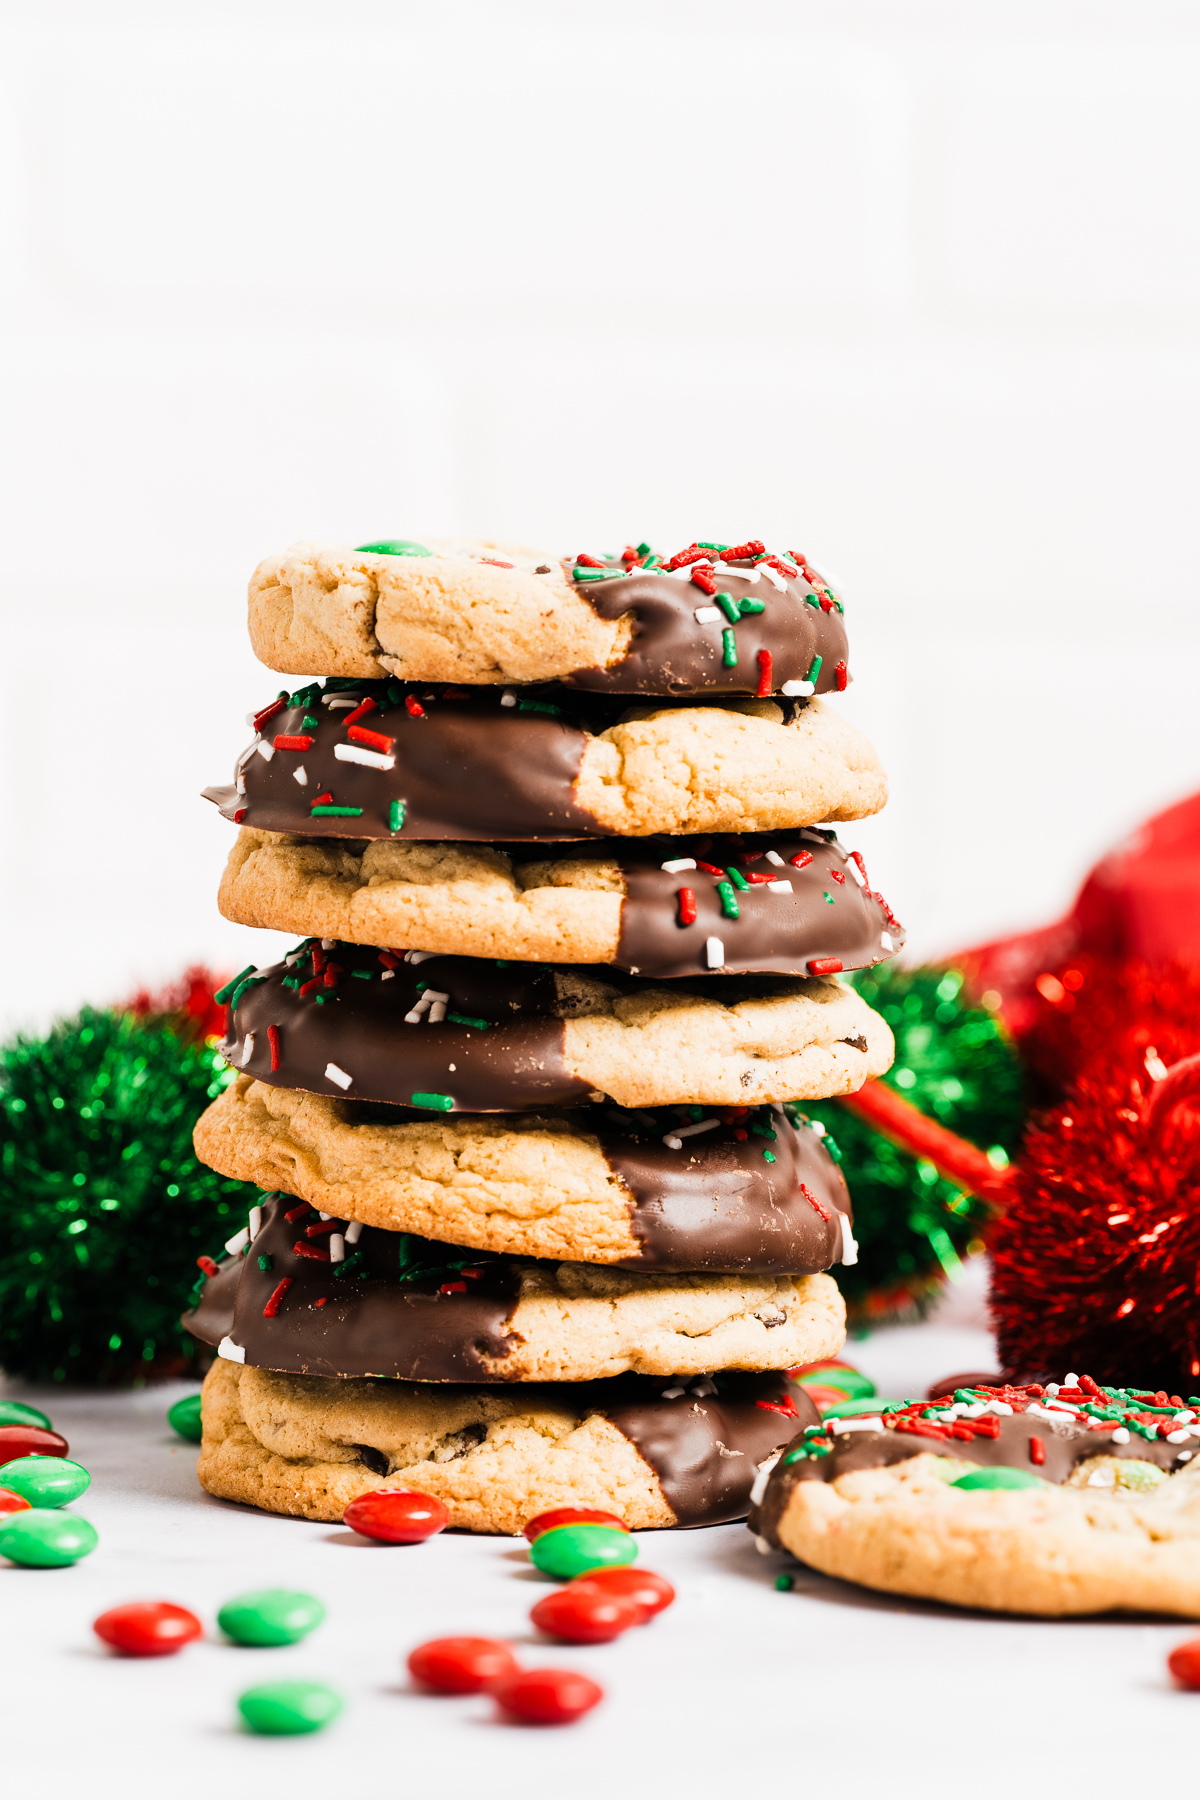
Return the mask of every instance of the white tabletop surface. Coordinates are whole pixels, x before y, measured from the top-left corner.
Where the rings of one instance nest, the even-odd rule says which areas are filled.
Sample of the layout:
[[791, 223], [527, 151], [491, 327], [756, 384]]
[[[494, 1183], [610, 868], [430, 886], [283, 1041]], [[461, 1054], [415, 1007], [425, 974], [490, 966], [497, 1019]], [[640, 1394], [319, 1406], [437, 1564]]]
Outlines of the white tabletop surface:
[[[1200, 1716], [1200, 1699], [1173, 1690], [1163, 1666], [1167, 1649], [1193, 1634], [1186, 1624], [1123, 1620], [1043, 1623], [890, 1600], [801, 1570], [781, 1555], [760, 1556], [744, 1526], [639, 1535], [642, 1562], [675, 1582], [679, 1600], [662, 1617], [609, 1645], [578, 1649], [539, 1643], [527, 1613], [547, 1587], [515, 1540], [448, 1534], [415, 1548], [371, 1546], [342, 1527], [275, 1518], [206, 1497], [194, 1479], [195, 1452], [164, 1423], [179, 1386], [112, 1395], [9, 1390], [44, 1405], [94, 1479], [77, 1508], [100, 1532], [99, 1549], [74, 1568], [34, 1572], [0, 1564], [0, 1687], [4, 1716], [4, 1791], [177, 1800], [341, 1794], [530, 1800], [727, 1795], [777, 1786], [788, 1796], [821, 1787], [837, 1795], [935, 1793], [946, 1783], [974, 1794], [1046, 1793], [1057, 1774], [1113, 1787], [1182, 1769], [1175, 1751]], [[577, 1726], [556, 1730], [501, 1726], [485, 1698], [441, 1699], [410, 1690], [404, 1655], [424, 1638], [462, 1632], [511, 1637], [530, 1666], [579, 1666], [606, 1687], [606, 1702]], [[971, 1282], [928, 1325], [880, 1331], [846, 1352], [888, 1392], [919, 1393], [942, 1375], [990, 1366], [993, 1353]], [[263, 1585], [316, 1593], [329, 1608], [326, 1623], [298, 1647], [253, 1651], [216, 1642], [214, 1614], [227, 1597]], [[137, 1661], [114, 1657], [91, 1634], [92, 1618], [129, 1599], [171, 1599], [198, 1612], [211, 1635], [172, 1659]], [[243, 1687], [291, 1675], [333, 1684], [347, 1700], [342, 1717], [320, 1735], [256, 1739], [238, 1728], [234, 1702]], [[785, 1568], [795, 1570], [796, 1589], [778, 1593], [772, 1583]]]

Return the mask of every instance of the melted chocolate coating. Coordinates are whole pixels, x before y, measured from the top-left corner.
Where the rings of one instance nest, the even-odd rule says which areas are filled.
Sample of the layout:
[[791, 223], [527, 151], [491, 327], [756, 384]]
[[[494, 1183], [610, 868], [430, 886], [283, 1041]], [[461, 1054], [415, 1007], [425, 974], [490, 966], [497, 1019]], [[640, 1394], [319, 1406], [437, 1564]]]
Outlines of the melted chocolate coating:
[[[571, 685], [598, 692], [684, 695], [757, 694], [760, 682], [759, 651], [772, 654], [771, 692], [779, 692], [788, 681], [806, 681], [815, 655], [823, 659], [814, 687], [818, 694], [838, 689], [837, 665], [846, 663], [848, 648], [842, 613], [826, 599], [827, 610], [820, 604], [820, 592], [799, 575], [787, 579], [783, 592], [764, 574], [751, 582], [752, 563], [744, 560], [735, 566], [745, 574], [722, 569], [716, 576], [717, 589], [738, 600], [763, 601], [763, 612], [742, 616], [733, 628], [737, 654], [736, 667], [724, 666], [723, 631], [729, 619], [702, 624], [695, 619], [696, 610], [717, 604], [688, 578], [639, 569], [629, 576], [573, 583], [601, 617], [612, 621], [632, 612], [636, 620], [628, 653], [611, 667], [576, 670], [568, 679]], [[569, 580], [575, 564], [563, 564]]]

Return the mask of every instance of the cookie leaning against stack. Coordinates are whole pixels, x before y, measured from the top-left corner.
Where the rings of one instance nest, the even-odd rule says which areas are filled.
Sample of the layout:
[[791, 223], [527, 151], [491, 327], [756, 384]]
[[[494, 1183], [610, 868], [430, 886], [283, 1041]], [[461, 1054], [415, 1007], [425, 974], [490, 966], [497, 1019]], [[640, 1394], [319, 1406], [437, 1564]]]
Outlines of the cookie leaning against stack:
[[261, 709], [230, 786], [207, 792], [240, 829], [221, 887], [221, 911], [240, 923], [298, 932], [303, 941], [275, 968], [247, 968], [230, 986], [226, 1056], [240, 1075], [197, 1124], [196, 1151], [211, 1166], [267, 1190], [188, 1315], [189, 1329], [220, 1352], [205, 1385], [201, 1481], [213, 1494], [327, 1520], [377, 1486], [414, 1486], [444, 1498], [456, 1526], [507, 1532], [554, 1505], [603, 1505], [636, 1526], [708, 1523], [744, 1515], [758, 1466], [816, 1410], [786, 1370], [837, 1352], [845, 1316], [829, 1267], [854, 1255], [849, 1196], [829, 1146], [798, 1103], [857, 1088], [891, 1063], [888, 1027], [835, 975], [891, 956], [904, 934], [861, 864], [822, 823], [877, 812], [887, 794], [875, 752], [815, 696], [848, 682], [842, 605], [808, 563], [752, 543], [569, 561], [495, 545], [386, 543], [353, 552], [298, 549], [261, 566], [250, 587], [251, 640], [262, 661], [311, 680]]

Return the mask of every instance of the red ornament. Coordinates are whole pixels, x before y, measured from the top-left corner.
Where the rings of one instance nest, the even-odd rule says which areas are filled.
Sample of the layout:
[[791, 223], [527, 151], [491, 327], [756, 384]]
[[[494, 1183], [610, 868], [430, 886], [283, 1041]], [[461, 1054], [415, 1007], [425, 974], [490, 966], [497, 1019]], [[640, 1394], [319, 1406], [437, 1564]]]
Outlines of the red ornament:
[[421, 1684], [442, 1693], [467, 1694], [481, 1692], [493, 1683], [518, 1671], [519, 1666], [510, 1646], [504, 1641], [482, 1637], [458, 1636], [429, 1641], [412, 1650], [407, 1661], [409, 1672]]
[[0, 1487], [0, 1516], [30, 1509], [30, 1503], [20, 1495], [9, 1489]]
[[134, 1602], [112, 1608], [93, 1621], [93, 1630], [107, 1644], [127, 1656], [146, 1657], [172, 1655], [202, 1635], [202, 1623], [191, 1611], [172, 1603], [162, 1602]]
[[636, 1600], [648, 1617], [666, 1609], [675, 1600], [675, 1589], [665, 1578], [651, 1571], [634, 1567], [596, 1569], [574, 1578], [566, 1591], [594, 1591]]
[[596, 1589], [578, 1589], [570, 1585], [545, 1597], [532, 1608], [530, 1618], [535, 1627], [548, 1635], [573, 1643], [598, 1643], [611, 1641], [633, 1626], [647, 1622], [648, 1614], [636, 1599], [628, 1595], [608, 1594]]
[[1200, 1689], [1200, 1639], [1192, 1639], [1178, 1646], [1169, 1653], [1167, 1663], [1170, 1673], [1179, 1684], [1188, 1689]]
[[0, 1466], [11, 1461], [33, 1455], [64, 1457], [68, 1454], [68, 1441], [57, 1433], [39, 1427], [23, 1425], [0, 1426]]
[[603, 1697], [603, 1690], [598, 1684], [574, 1670], [538, 1669], [519, 1672], [499, 1682], [493, 1691], [499, 1707], [511, 1717], [523, 1723], [556, 1725], [572, 1722], [596, 1706]]
[[530, 1543], [543, 1532], [560, 1526], [578, 1524], [598, 1524], [612, 1526], [622, 1530], [629, 1530], [624, 1521], [611, 1513], [599, 1510], [565, 1507], [539, 1514], [524, 1526], [524, 1535]]
[[378, 1489], [359, 1496], [344, 1511], [343, 1522], [362, 1535], [384, 1542], [410, 1544], [422, 1542], [444, 1529], [449, 1522], [449, 1511], [442, 1501], [432, 1496], [412, 1490]]

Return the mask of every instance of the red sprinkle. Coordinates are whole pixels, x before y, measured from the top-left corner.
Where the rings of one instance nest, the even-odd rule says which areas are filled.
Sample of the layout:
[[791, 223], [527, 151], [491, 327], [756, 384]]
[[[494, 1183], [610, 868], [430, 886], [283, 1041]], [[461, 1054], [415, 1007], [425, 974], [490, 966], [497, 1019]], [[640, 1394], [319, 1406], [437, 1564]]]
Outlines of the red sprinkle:
[[1043, 1439], [1038, 1434], [1029, 1438], [1029, 1451], [1030, 1461], [1036, 1465], [1043, 1465], [1045, 1461], [1045, 1447]]
[[394, 737], [384, 734], [375, 732], [357, 725], [349, 728], [348, 735], [352, 740], [374, 748], [384, 753], [390, 753], [395, 741]]
[[442, 1284], [439, 1289], [439, 1293], [444, 1294], [451, 1294], [467, 1291], [467, 1283], [462, 1279]]
[[328, 1263], [331, 1259], [329, 1251], [318, 1246], [309, 1243], [303, 1240], [298, 1240], [293, 1246], [293, 1253], [299, 1257]]
[[412, 696], [410, 695], [405, 697], [405, 705], [409, 715], [415, 718], [421, 718], [425, 716], [425, 712], [423, 706]]
[[772, 874], [744, 870], [743, 877], [749, 884], [769, 884], [777, 878]]
[[803, 554], [795, 552], [789, 552], [788, 554], [796, 564], [808, 583], [815, 587], [819, 578]]
[[798, 869], [803, 869], [813, 862], [813, 856], [812, 852], [806, 850], [800, 852], [795, 856], [790, 859], [791, 864]]
[[818, 976], [843, 972], [843, 962], [837, 958], [822, 958], [820, 959], [810, 959], [807, 963], [807, 968], [810, 975]]
[[387, 968], [393, 970], [399, 966], [402, 960], [389, 950], [380, 950], [378, 954], [380, 962]]
[[690, 578], [693, 584], [710, 597], [717, 593], [717, 583], [711, 566], [706, 563], [698, 565], [692, 569]]
[[321, 1307], [327, 1304], [327, 1296], [323, 1296], [316, 1299], [313, 1303], [315, 1307]]
[[270, 1072], [277, 1072], [280, 1067], [280, 1035], [278, 1026], [272, 1024], [267, 1027], [267, 1033], [270, 1050]]
[[722, 559], [727, 563], [738, 560], [744, 560], [765, 554], [765, 544], [759, 540], [752, 540], [739, 545], [728, 548], [721, 553]]
[[868, 891], [870, 887], [869, 880], [864, 860], [860, 852], [856, 850], [849, 852], [850, 860], [854, 862], [858, 868], [862, 876]]
[[236, 810], [233, 816], [233, 822], [240, 824], [244, 821], [247, 815], [247, 809], [243, 807]]
[[627, 545], [620, 555], [620, 561], [639, 567], [643, 559], [634, 546]]
[[279, 1283], [271, 1295], [263, 1309], [263, 1316], [267, 1318], [274, 1318], [277, 1314], [281, 1303], [287, 1292], [293, 1284], [293, 1278], [285, 1277]]
[[769, 650], [761, 649], [757, 654], [757, 661], [760, 672], [757, 693], [759, 697], [770, 695], [772, 691], [773, 681], [773, 669], [772, 654]]
[[785, 1417], [800, 1417], [799, 1412], [791, 1396], [785, 1394], [782, 1403], [774, 1403], [760, 1400], [755, 1403], [758, 1408], [778, 1413]]
[[845, 660], [840, 660], [835, 667], [835, 674], [837, 691], [845, 691], [848, 683], [848, 669]]
[[736, 1141], [743, 1142], [748, 1140], [748, 1133], [745, 1129], [739, 1128], [735, 1128], [734, 1135]]
[[254, 715], [252, 723], [255, 731], [260, 732], [263, 725], [287, 706], [287, 698], [281, 696], [272, 703]]
[[696, 922], [697, 914], [694, 890], [684, 887], [677, 891], [678, 911], [677, 922], [679, 926], [690, 926]]
[[347, 728], [355, 723], [362, 717], [376, 709], [376, 701], [372, 697], [367, 697], [354, 709], [349, 713], [343, 722]]
[[726, 869], [703, 861], [697, 860], [697, 869], [704, 872], [722, 879], [726, 878]]
[[325, 792], [315, 797], [310, 804], [311, 807], [332, 803], [333, 797], [331, 792]]
[[603, 568], [606, 566], [603, 561], [585, 553], [580, 553], [575, 559], [576, 564], [582, 566], [592, 568]]
[[314, 990], [323, 985], [320, 977], [315, 977], [302, 984], [298, 991], [299, 997], [305, 997]]
[[340, 1222], [334, 1218], [327, 1220], [319, 1220], [315, 1223], [306, 1227], [305, 1236], [310, 1239], [321, 1237], [336, 1232], [340, 1229]]
[[846, 880], [844, 872], [837, 870], [830, 870], [830, 878], [837, 883], [844, 885]]
[[298, 735], [278, 734], [273, 740], [275, 749], [289, 751], [307, 751], [315, 741], [313, 737], [306, 735]]
[[303, 1217], [309, 1212], [313, 1210], [308, 1203], [302, 1203], [284, 1214], [286, 1222], [292, 1223]]
[[833, 1216], [829, 1209], [820, 1201], [806, 1184], [801, 1183], [800, 1188], [802, 1195], [824, 1220], [829, 1221]]
[[196, 1266], [200, 1268], [204, 1274], [210, 1277], [215, 1276], [218, 1272], [218, 1265], [210, 1256], [202, 1255], [196, 1259]]
[[694, 543], [687, 548], [672, 557], [664, 566], [666, 570], [670, 572], [699, 560], [707, 560], [710, 554]]
[[821, 610], [827, 613], [832, 611], [834, 606], [834, 601], [831, 595], [827, 591], [820, 594], [819, 603]]
[[313, 964], [314, 974], [320, 975], [324, 968], [327, 954], [319, 942], [313, 942], [311, 949]]

